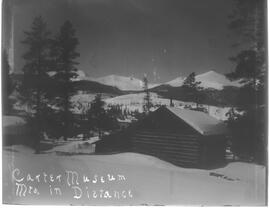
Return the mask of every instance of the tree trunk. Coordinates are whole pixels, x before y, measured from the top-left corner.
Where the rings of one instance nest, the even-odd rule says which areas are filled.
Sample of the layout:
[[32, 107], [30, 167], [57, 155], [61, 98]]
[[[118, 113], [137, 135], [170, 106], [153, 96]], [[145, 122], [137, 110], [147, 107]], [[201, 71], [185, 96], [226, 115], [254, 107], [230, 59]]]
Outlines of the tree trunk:
[[[65, 117], [64, 126], [65, 124], [64, 140], [67, 141], [69, 128], [69, 81], [70, 81], [68, 77], [68, 64], [66, 63], [64, 67], [65, 76], [64, 80], [65, 80], [64, 86], [65, 84], [64, 97], [64, 112], [65, 116], [63, 117]], [[64, 60], [64, 62], [67, 62], [67, 60]]]
[[[36, 133], [37, 135], [35, 148], [36, 150], [36, 154], [38, 154], [40, 153], [40, 149], [41, 133], [41, 101], [41, 92], [40, 85], [37, 86], [36, 103], [36, 110], [37, 128]], [[41, 79], [40, 72], [41, 59], [40, 50], [39, 52], [38, 61], [37, 78], [40, 79]]]
[[38, 154], [40, 153], [40, 149], [41, 133], [41, 123], [40, 106], [41, 100], [40, 93], [40, 89], [37, 90], [37, 94], [36, 99], [37, 99], [36, 110], [36, 117], [37, 121], [36, 128], [36, 132], [35, 136], [38, 138], [35, 138], [35, 153]]
[[64, 103], [65, 103], [64, 110], [64, 115], [65, 119], [64, 124], [65, 126], [64, 139], [66, 142], [68, 137], [69, 123], [69, 99], [67, 93], [68, 93], [67, 91], [65, 96]]

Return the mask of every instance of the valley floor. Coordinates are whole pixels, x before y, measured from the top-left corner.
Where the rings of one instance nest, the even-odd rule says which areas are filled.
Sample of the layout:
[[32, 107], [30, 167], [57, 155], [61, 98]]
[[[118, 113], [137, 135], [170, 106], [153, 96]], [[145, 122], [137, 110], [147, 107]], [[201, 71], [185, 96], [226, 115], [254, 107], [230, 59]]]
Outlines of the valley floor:
[[266, 175], [266, 167], [248, 163], [236, 162], [231, 163], [222, 168], [211, 170], [188, 169], [175, 166], [171, 164], [150, 156], [133, 153], [125, 153], [110, 155], [59, 155], [53, 152], [36, 155], [33, 150], [21, 145], [17, 145], [3, 148], [3, 202], [14, 204], [61, 204], [84, 205], [265, 205]]

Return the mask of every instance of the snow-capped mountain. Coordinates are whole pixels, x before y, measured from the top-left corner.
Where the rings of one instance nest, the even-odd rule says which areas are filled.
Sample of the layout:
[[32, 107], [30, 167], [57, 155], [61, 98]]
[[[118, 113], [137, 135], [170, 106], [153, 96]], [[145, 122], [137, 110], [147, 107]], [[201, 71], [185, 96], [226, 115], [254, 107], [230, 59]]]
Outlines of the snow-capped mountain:
[[115, 75], [108, 75], [110, 76], [106, 76], [98, 78], [95, 81], [105, 85], [108, 85], [116, 87], [121, 90], [128, 91], [139, 91], [143, 89], [143, 82], [140, 80], [132, 77], [128, 77]]
[[182, 86], [185, 79], [185, 77], [180, 77], [182, 76], [178, 77], [177, 78], [165, 83], [165, 84], [169, 85], [173, 87], [177, 87]]
[[[129, 77], [117, 75], [110, 75], [98, 78], [87, 77], [83, 71], [78, 71], [78, 77], [73, 81], [85, 80], [97, 82], [101, 84], [115, 87], [123, 91], [139, 91], [143, 90], [143, 81], [139, 79], [133, 77]], [[240, 87], [241, 85], [240, 81], [230, 81], [225, 75], [218, 73], [214, 71], [209, 71], [204, 73], [196, 75], [196, 81], [200, 81], [201, 82], [200, 86], [206, 89], [206, 88], [210, 88], [218, 90], [222, 90], [225, 86], [229, 86]], [[179, 87], [183, 85], [185, 78], [186, 77], [178, 77], [174, 79], [165, 83], [163, 83], [164, 85], [168, 85], [172, 87]], [[149, 89], [156, 87], [162, 84], [153, 84], [149, 83], [148, 85]]]
[[[240, 87], [241, 85], [239, 81], [230, 81], [225, 75], [218, 73], [214, 71], [209, 71], [207, 72], [202, 74], [196, 75], [196, 81], [200, 81], [201, 82], [200, 86], [204, 88], [211, 88], [219, 90], [223, 89], [226, 86], [231, 86]], [[183, 85], [184, 81], [185, 78], [181, 77], [176, 78], [164, 84], [167, 84], [173, 87], [179, 87]]]
[[230, 86], [239, 87], [242, 85], [238, 82], [240, 81], [230, 81], [225, 75], [217, 73], [218, 72], [213, 71], [209, 71], [209, 72], [204, 73], [196, 76], [196, 80], [201, 82], [201, 84], [200, 86], [204, 88], [211, 88], [218, 89], [218, 90], [222, 89], [226, 86]]
[[[111, 86], [116, 87], [121, 90], [126, 91], [139, 91], [143, 90], [143, 81], [133, 77], [128, 77], [116, 75], [109, 75], [107, 76], [106, 76], [98, 78], [86, 78], [89, 80], [97, 82], [102, 84]], [[149, 82], [148, 87], [151, 88], [156, 86], [159, 84], [150, 84]]]
[[[89, 80], [88, 79], [88, 78], [85, 73], [85, 72], [81, 70], [77, 70], [79, 71], [76, 71], [77, 77], [72, 79], [72, 81]], [[54, 76], [56, 73], [56, 71], [51, 71], [49, 72], [48, 73], [49, 76]]]

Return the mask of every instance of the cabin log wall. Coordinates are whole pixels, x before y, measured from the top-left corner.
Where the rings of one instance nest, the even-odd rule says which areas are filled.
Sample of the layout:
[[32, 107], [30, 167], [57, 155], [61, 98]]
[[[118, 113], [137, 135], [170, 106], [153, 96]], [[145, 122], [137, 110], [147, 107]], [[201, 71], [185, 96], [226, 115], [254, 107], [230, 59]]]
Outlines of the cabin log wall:
[[170, 162], [176, 165], [188, 167], [200, 166], [200, 143], [196, 136], [190, 135], [186, 135], [167, 133], [161, 133], [150, 131], [135, 131], [131, 138], [132, 151], [145, 154], [149, 154]]

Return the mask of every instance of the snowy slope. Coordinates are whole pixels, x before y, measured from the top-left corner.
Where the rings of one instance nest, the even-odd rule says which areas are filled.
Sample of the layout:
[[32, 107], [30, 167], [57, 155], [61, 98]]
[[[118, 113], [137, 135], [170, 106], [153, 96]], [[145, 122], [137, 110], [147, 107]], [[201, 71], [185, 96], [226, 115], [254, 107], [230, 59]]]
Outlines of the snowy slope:
[[[137, 110], [140, 112], [144, 111], [143, 110], [143, 106], [145, 93], [133, 93], [135, 94], [130, 94], [118, 96], [111, 98], [106, 99], [105, 101], [107, 104], [114, 105], [119, 105], [130, 110], [131, 111]], [[220, 107], [208, 105], [202, 105], [203, 107], [207, 109], [208, 113], [213, 117], [217, 118], [219, 120], [227, 120], [227, 115], [226, 115], [230, 109], [229, 107]], [[165, 98], [162, 98], [155, 93], [150, 93], [150, 97], [152, 102], [154, 106], [151, 110], [156, 110], [159, 106], [164, 105], [169, 106], [170, 104], [170, 100]], [[186, 102], [177, 100], [173, 100], [174, 106], [177, 107], [181, 108], [190, 107], [196, 107], [196, 104], [192, 102]]]
[[[77, 77], [72, 79], [72, 81], [87, 80], [88, 78], [85, 73], [85, 72], [81, 70], [78, 70], [76, 71]], [[54, 76], [56, 73], [56, 71], [51, 71], [49, 72], [48, 73], [49, 76]]]
[[165, 84], [169, 85], [173, 87], [177, 87], [182, 86], [184, 81], [185, 77], [177, 77], [177, 78], [165, 83]]
[[[87, 93], [79, 92], [78, 94], [74, 95], [71, 97], [71, 101], [73, 105], [72, 112], [77, 113], [85, 113], [90, 107], [91, 102], [95, 99], [96, 95], [96, 93]], [[112, 96], [111, 95], [106, 93], [101, 93], [101, 97], [103, 100], [108, 99]]]
[[201, 82], [201, 87], [206, 88], [212, 88], [217, 89], [219, 90], [224, 88], [224, 86], [230, 86], [239, 87], [241, 86], [239, 82], [235, 81], [230, 81], [225, 75], [217, 73], [218, 72], [213, 71], [209, 71], [209, 72], [204, 73], [196, 76], [196, 80]]
[[78, 76], [74, 79], [72, 80], [74, 81], [87, 80], [87, 77], [84, 71], [80, 70], [79, 70], [76, 72]]
[[[112, 86], [124, 91], [139, 91], [143, 90], [143, 81], [139, 79], [132, 77], [128, 77], [116, 75], [110, 75], [102, 77], [96, 78], [88, 77], [83, 71], [79, 70], [78, 72], [77, 70], [78, 77], [74, 79], [74, 81], [85, 80], [98, 82], [102, 84]], [[223, 89], [226, 86], [232, 86], [239, 87], [242, 85], [237, 81], [230, 81], [225, 75], [218, 73], [214, 71], [208, 71], [208, 72], [197, 75], [196, 76], [196, 80], [201, 82], [201, 87], [206, 88], [211, 88], [219, 90]], [[178, 87], [182, 86], [185, 79], [185, 77], [178, 77], [168, 82], [157, 84], [153, 84], [149, 83], [149, 89], [158, 86], [162, 84], [169, 85], [173, 87]], [[49, 74], [53, 75], [53, 71]]]
[[96, 81], [103, 84], [112, 86], [116, 87], [121, 90], [132, 91], [138, 91], [143, 89], [143, 83], [141, 80], [131, 77], [127, 77], [115, 75], [108, 75], [110, 76], [101, 77], [96, 79]]
[[[115, 105], [119, 105], [132, 111], [137, 110], [141, 112], [143, 111], [143, 108], [145, 93], [136, 93], [132, 94], [129, 94], [115, 97], [107, 99], [104, 101], [108, 104]], [[150, 93], [150, 97], [152, 102], [154, 106], [159, 105], [168, 105], [170, 104], [170, 100], [159, 97], [156, 93]], [[180, 101], [175, 101], [177, 105], [180, 105], [185, 103]], [[154, 110], [158, 107], [155, 107], [151, 109]]]
[[[211, 88], [219, 90], [223, 89], [226, 86], [230, 86], [239, 87], [242, 85], [238, 82], [240, 81], [230, 81], [225, 75], [218, 73], [214, 71], [209, 71], [207, 72], [202, 74], [196, 75], [196, 81], [200, 81], [201, 82], [200, 86], [204, 88]], [[172, 80], [164, 84], [172, 85], [170, 86], [177, 87], [182, 86], [184, 81], [185, 77], [179, 77], [177, 78]]]
[[[102, 84], [111, 86], [116, 87], [121, 90], [126, 91], [139, 91], [143, 90], [143, 81], [133, 77], [128, 77], [116, 75], [110, 75], [106, 76], [98, 78], [94, 78], [86, 77], [85, 79], [98, 82]], [[149, 83], [147, 87], [152, 88], [159, 85], [160, 84], [153, 84]]]
[[[3, 149], [3, 191], [3, 202], [15, 204], [54, 204], [77, 205], [239, 205], [265, 205], [265, 186], [266, 171], [265, 167], [253, 164], [237, 162], [228, 164], [225, 168], [210, 170], [187, 169], [175, 166], [171, 164], [151, 156], [133, 153], [125, 153], [110, 155], [88, 155], [60, 156], [53, 153], [49, 154], [34, 155], [32, 150], [21, 146], [15, 146]], [[12, 178], [12, 172], [17, 167], [20, 173], [16, 172], [15, 177], [20, 177], [25, 176], [29, 173], [33, 176], [40, 174], [41, 182], [28, 182], [25, 184], [30, 184], [38, 189], [41, 194], [37, 196], [26, 193], [26, 195], [21, 197], [15, 196], [16, 190], [15, 182]], [[93, 190], [115, 190], [119, 191], [126, 190], [131, 190], [132, 197], [119, 199], [93, 198], [92, 193]], [[78, 199], [74, 198], [75, 194], [71, 186], [68, 185], [66, 171], [76, 171], [79, 177], [77, 186], [83, 190], [83, 195]], [[111, 181], [92, 183], [95, 175], [106, 177], [108, 173], [115, 175], [120, 174], [124, 176], [126, 180], [118, 181]], [[61, 174], [62, 178], [61, 183], [44, 181], [43, 178], [44, 172], [48, 177], [50, 173], [54, 176]], [[61, 188], [61, 195], [50, 195], [49, 186], [53, 187], [57, 187]], [[91, 181], [88, 185], [83, 182], [83, 175], [89, 177]], [[85, 186], [87, 186], [91, 196], [88, 199]], [[213, 176], [213, 174], [218, 174], [224, 177]]]

